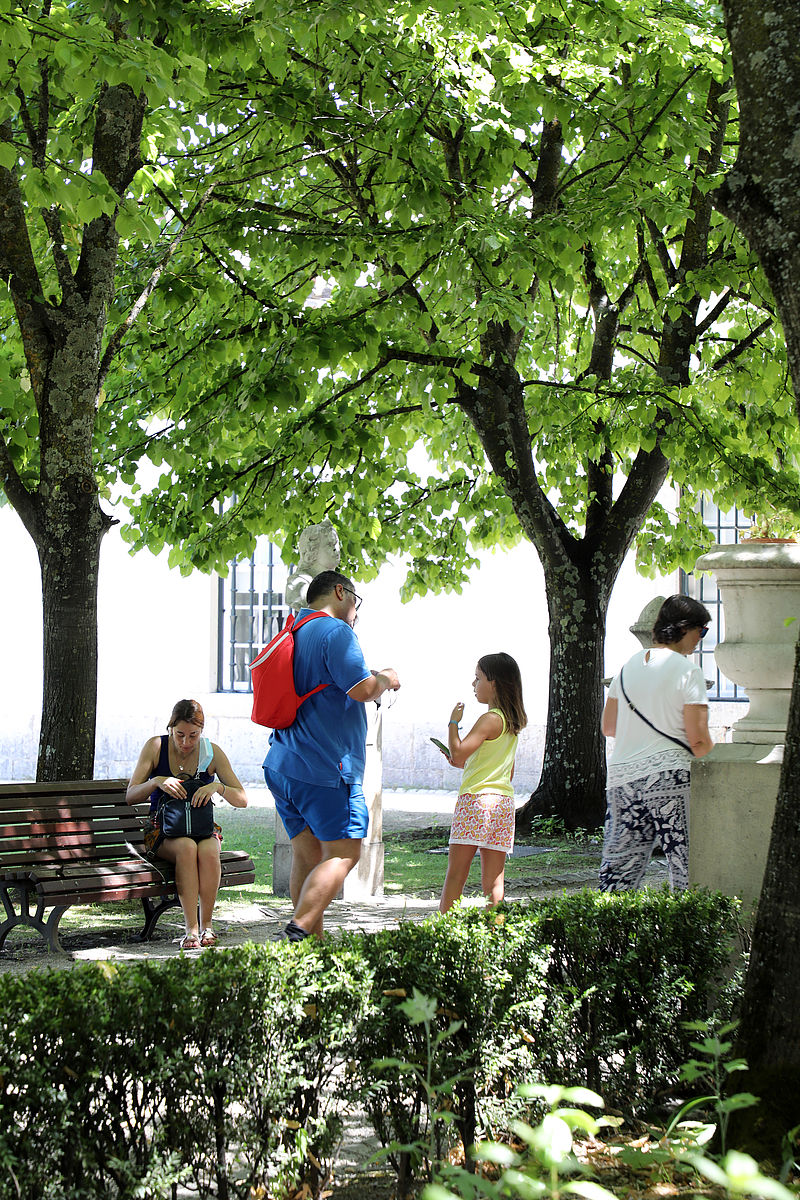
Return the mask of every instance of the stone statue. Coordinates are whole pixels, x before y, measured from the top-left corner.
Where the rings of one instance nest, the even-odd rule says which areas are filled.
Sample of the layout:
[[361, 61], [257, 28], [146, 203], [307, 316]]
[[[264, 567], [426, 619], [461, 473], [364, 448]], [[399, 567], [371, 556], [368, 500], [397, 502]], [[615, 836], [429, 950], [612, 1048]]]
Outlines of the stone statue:
[[285, 596], [287, 605], [296, 613], [304, 606], [308, 584], [318, 574], [324, 571], [338, 569], [340, 558], [340, 546], [337, 533], [331, 522], [326, 517], [321, 523], [306, 527], [299, 536], [297, 547], [298, 563], [287, 579]]
[[635, 635], [644, 649], [651, 649], [654, 643], [653, 630], [656, 618], [665, 599], [663, 596], [657, 596], [647, 604], [640, 614], [636, 622], [628, 628]]

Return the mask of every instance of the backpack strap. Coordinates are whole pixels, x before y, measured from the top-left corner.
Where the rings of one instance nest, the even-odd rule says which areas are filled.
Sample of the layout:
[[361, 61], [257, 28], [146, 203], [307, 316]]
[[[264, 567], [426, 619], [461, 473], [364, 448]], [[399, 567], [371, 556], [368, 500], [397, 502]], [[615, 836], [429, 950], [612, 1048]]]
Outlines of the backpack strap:
[[[319, 611], [314, 611], [292, 625], [292, 630], [293, 636], [299, 628], [318, 617], [329, 616], [330, 614]], [[326, 688], [329, 684], [321, 683], [303, 695], [298, 695], [298, 708], [307, 699], [312, 695]]]
[[207, 769], [213, 758], [213, 751], [211, 741], [207, 738], [202, 736], [200, 747], [197, 770], [196, 773], [198, 775]]
[[681, 740], [661, 730], [656, 726], [638, 709], [634, 705], [631, 701], [624, 687], [624, 667], [620, 672], [620, 684], [623, 695], [631, 710], [636, 715], [652, 729], [661, 736], [671, 741], [692, 754], [691, 747]]
[[[291, 627], [294, 633], [301, 627], [310, 621], [318, 617], [329, 616], [331, 615], [318, 610], [309, 614], [298, 621], [292, 620]], [[288, 621], [284, 627], [285, 630], [289, 625]]]

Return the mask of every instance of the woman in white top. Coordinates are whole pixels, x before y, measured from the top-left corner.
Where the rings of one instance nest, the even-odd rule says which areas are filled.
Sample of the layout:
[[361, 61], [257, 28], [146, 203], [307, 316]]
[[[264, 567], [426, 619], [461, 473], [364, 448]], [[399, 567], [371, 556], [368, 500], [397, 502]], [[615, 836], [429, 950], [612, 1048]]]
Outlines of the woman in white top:
[[688, 596], [676, 595], [665, 600], [654, 623], [654, 647], [636, 653], [612, 681], [602, 719], [602, 732], [616, 740], [608, 768], [607, 803], [600, 880], [601, 891], [617, 891], [639, 888], [655, 844], [659, 843], [668, 862], [670, 887], [679, 891], [688, 887], [688, 805], [691, 758], [704, 756], [714, 747], [708, 729], [708, 705], [705, 680], [699, 667], [688, 660], [707, 631], [711, 616], [703, 605]]

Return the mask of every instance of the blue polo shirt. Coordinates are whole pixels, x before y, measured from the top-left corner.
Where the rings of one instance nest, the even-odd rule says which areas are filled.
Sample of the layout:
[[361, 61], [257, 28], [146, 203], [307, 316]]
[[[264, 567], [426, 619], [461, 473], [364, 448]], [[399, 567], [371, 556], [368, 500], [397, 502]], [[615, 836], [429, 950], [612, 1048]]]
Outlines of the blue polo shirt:
[[[326, 614], [307, 623], [295, 635], [294, 664], [295, 688], [300, 696], [322, 683], [329, 686], [311, 696], [300, 706], [295, 721], [286, 729], [273, 731], [264, 765], [286, 777], [335, 788], [340, 782], [359, 783], [363, 780], [367, 723], [365, 705], [348, 697], [347, 692], [370, 675], [355, 633], [345, 622]], [[305, 608], [296, 617], [297, 622], [315, 610]]]

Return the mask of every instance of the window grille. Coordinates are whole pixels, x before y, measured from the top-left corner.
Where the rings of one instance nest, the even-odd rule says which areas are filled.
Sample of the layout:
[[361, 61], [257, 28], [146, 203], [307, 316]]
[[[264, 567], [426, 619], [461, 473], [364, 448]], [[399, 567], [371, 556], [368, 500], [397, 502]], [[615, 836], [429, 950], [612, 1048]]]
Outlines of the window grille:
[[281, 630], [289, 612], [284, 596], [286, 571], [271, 542], [264, 538], [259, 538], [253, 555], [247, 559], [235, 559], [230, 563], [228, 577], [219, 579], [217, 690], [221, 692], [252, 692], [249, 665], [264, 646]]
[[[746, 693], [737, 685], [725, 677], [716, 665], [714, 650], [717, 644], [724, 640], [725, 631], [723, 606], [715, 578], [709, 575], [697, 575], [680, 571], [680, 591], [704, 604], [712, 618], [708, 633], [701, 643], [694, 657], [706, 677], [712, 679], [712, 686], [708, 693], [709, 700], [743, 702], [748, 700]], [[752, 521], [737, 509], [723, 512], [712, 502], [703, 498], [700, 502], [700, 513], [706, 526], [711, 530], [719, 545], [738, 544], [742, 534], [746, 533]]]

